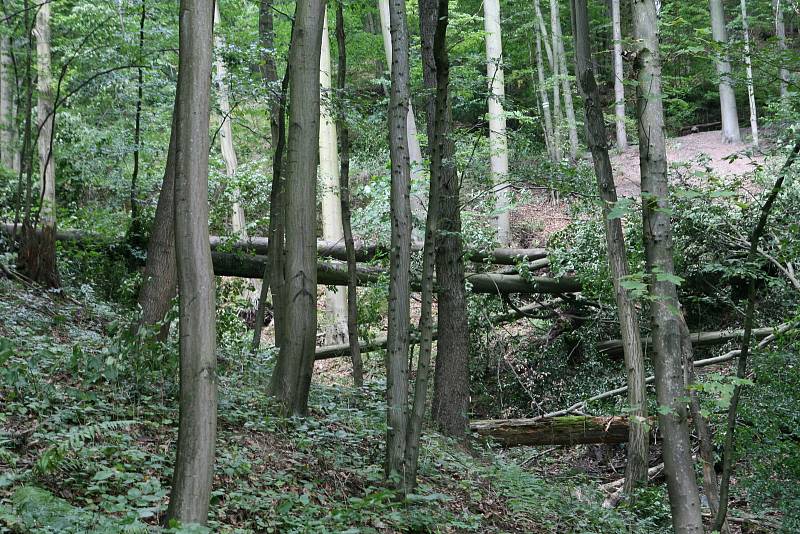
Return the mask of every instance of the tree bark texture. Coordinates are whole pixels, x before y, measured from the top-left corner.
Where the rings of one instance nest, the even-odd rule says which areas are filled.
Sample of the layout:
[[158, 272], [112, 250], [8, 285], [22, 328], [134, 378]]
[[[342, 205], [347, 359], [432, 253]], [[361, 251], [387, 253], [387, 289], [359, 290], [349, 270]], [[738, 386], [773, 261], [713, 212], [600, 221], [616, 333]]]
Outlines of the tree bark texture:
[[750, 45], [750, 34], [747, 13], [746, 0], [740, 0], [744, 40], [744, 58], [746, 67], [747, 83], [749, 105], [752, 142], [754, 146], [758, 147], [759, 141], [757, 111], [755, 99], [753, 74]]
[[624, 74], [622, 52], [622, 44], [620, 0], [611, 0], [612, 22], [612, 30], [614, 43], [613, 52], [614, 74], [615, 116], [617, 147], [620, 151], [624, 151], [627, 147], [627, 135], [625, 121], [625, 105]]
[[551, 8], [551, 18], [553, 37], [554, 50], [553, 50], [556, 61], [556, 65], [554, 70], [557, 74], [557, 78], [560, 82], [563, 94], [564, 100], [565, 113], [567, 121], [570, 157], [573, 161], [576, 159], [579, 146], [578, 141], [577, 130], [571, 86], [569, 79], [569, 74], [567, 68], [564, 42], [561, 25], [560, 9], [558, 0], [550, 0]]
[[[339, 157], [337, 145], [337, 129], [334, 117], [335, 98], [333, 92], [331, 58], [327, 12], [324, 16], [321, 46], [320, 72], [321, 108], [319, 146], [320, 161], [319, 170], [322, 213], [322, 233], [325, 240], [344, 242], [344, 236], [342, 221]], [[347, 337], [347, 296], [345, 292], [326, 289], [326, 309], [330, 323], [326, 328], [326, 344], [343, 342]]]
[[302, 0], [297, 3], [289, 61], [289, 128], [288, 133], [285, 192], [285, 232], [286, 256], [284, 268], [285, 284], [284, 318], [287, 326], [291, 325], [293, 335], [282, 336], [280, 350], [273, 377], [273, 393], [287, 414], [306, 415], [313, 367], [317, 324], [316, 293], [316, 192], [320, 114], [319, 78], [320, 66], [320, 51], [325, 3], [320, 0]]
[[661, 70], [656, 8], [653, 0], [635, 0], [633, 4], [633, 24], [636, 43], [637, 103], [644, 239], [649, 280], [650, 309], [657, 399], [659, 407], [659, 421], [664, 439], [663, 454], [674, 530], [679, 533], [703, 533], [698, 490], [694, 472], [687, 420], [686, 404], [682, 399], [686, 396], [681, 356], [681, 332], [679, 326], [679, 304], [676, 286], [672, 278], [674, 274], [672, 236], [668, 195], [668, 182], [661, 81]]
[[723, 0], [709, 0], [712, 34], [713, 39], [719, 48], [715, 61], [716, 70], [719, 78], [719, 94], [723, 141], [730, 143], [741, 142], [741, 137], [738, 121], [738, 114], [733, 84], [731, 64], [727, 53], [728, 41], [727, 30], [723, 4]]
[[600, 443], [616, 444], [628, 442], [629, 420], [625, 417], [562, 416], [546, 419], [513, 419], [472, 421], [469, 426], [471, 431], [482, 437], [489, 438], [506, 447], [523, 446], [595, 444]]
[[779, 70], [780, 88], [780, 93], [782, 101], [786, 104], [788, 103], [789, 93], [788, 89], [789, 77], [788, 69], [784, 66], [786, 58], [782, 57], [787, 53], [786, 31], [783, 12], [785, 4], [780, 0], [773, 0], [773, 5], [775, 21], [775, 29], [778, 42], [778, 49], [781, 55]]
[[593, 158], [595, 173], [602, 206], [608, 258], [612, 279], [622, 342], [628, 385], [628, 403], [630, 411], [631, 429], [629, 436], [625, 477], [624, 492], [630, 496], [638, 486], [646, 484], [649, 455], [648, 449], [647, 408], [644, 362], [638, 313], [632, 296], [621, 284], [630, 271], [621, 219], [611, 217], [611, 211], [618, 201], [609, 154], [601, 98], [592, 67], [592, 55], [589, 39], [589, 18], [586, 0], [572, 0], [573, 29], [578, 82], [584, 99], [587, 139]]
[[505, 94], [501, 29], [501, 23], [499, 0], [485, 0], [483, 4], [484, 8], [484, 22], [486, 45], [488, 91], [488, 108], [490, 167], [492, 182], [495, 194], [495, 202], [497, 241], [503, 245], [508, 245], [511, 237], [510, 227], [508, 168], [508, 146], [504, 106]]
[[167, 517], [185, 523], [206, 524], [214, 469], [217, 403], [215, 285], [208, 239], [208, 195], [209, 107], [213, 46], [212, 42], [214, 7], [214, 0], [182, 0], [180, 5], [179, 58], [174, 189], [175, 239], [180, 309], [180, 383], [178, 444]]
[[14, 89], [16, 85], [11, 54], [11, 37], [3, 34], [0, 38], [0, 163], [9, 170], [14, 171], [19, 170], [16, 166], [18, 159], [18, 141], [16, 137], [16, 118], [13, 113], [15, 96]]
[[[363, 384], [363, 365], [358, 335], [357, 279], [356, 275], [357, 263], [351, 221], [351, 193], [349, 183], [350, 166], [349, 161], [350, 146], [349, 141], [349, 129], [347, 125], [343, 101], [340, 101], [340, 107], [336, 115], [337, 119], [337, 125], [340, 135], [340, 196], [343, 232], [346, 255], [348, 277], [347, 310], [347, 328], [349, 353], [352, 361], [354, 385], [360, 388]], [[336, 5], [336, 34], [338, 53], [337, 86], [340, 100], [344, 98], [346, 87], [347, 62], [345, 27], [342, 0], [337, 0]]]
[[410, 282], [411, 224], [409, 137], [406, 120], [409, 112], [409, 42], [404, 0], [389, 0], [391, 44], [391, 86], [388, 118], [391, 165], [391, 242], [387, 358], [387, 432], [385, 473], [388, 479], [396, 479], [402, 484], [405, 473], [404, 464], [407, 426], [409, 334], [410, 318]]

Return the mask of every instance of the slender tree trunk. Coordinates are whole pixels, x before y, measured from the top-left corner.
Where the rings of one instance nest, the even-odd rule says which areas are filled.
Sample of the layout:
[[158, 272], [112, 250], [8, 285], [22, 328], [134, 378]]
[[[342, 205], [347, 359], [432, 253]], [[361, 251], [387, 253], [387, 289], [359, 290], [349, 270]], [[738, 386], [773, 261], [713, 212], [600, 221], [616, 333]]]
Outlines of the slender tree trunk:
[[617, 147], [620, 151], [624, 151], [627, 147], [627, 136], [625, 122], [625, 108], [624, 75], [622, 53], [621, 17], [620, 8], [620, 0], [611, 0], [612, 22], [612, 30], [614, 43], [613, 50], [614, 78], [615, 110]]
[[[442, 137], [448, 86], [438, 86], [438, 66], [447, 67], [441, 60], [442, 53], [446, 54], [443, 44], [447, 23], [447, 5], [445, 0], [443, 10], [439, 11], [439, 0], [419, 0], [420, 32], [423, 49], [430, 50], [434, 57], [434, 64], [423, 61], [423, 67], [427, 72], [423, 75], [428, 81], [433, 75], [436, 86], [434, 109], [428, 113], [428, 122], [434, 121], [433, 137], [428, 137], [431, 151], [429, 197], [423, 255], [419, 327], [420, 335], [419, 353], [412, 408], [409, 419], [405, 453], [404, 489], [407, 493], [413, 491], [416, 485], [420, 440], [427, 401], [433, 340], [433, 321], [432, 312], [434, 276], [440, 191], [439, 180], [442, 163], [443, 142]], [[445, 81], [448, 73], [442, 72]]]
[[653, 358], [656, 375], [656, 389], [663, 440], [663, 454], [674, 529], [677, 533], [703, 533], [703, 527], [688, 430], [686, 404], [682, 399], [686, 396], [681, 356], [681, 332], [679, 326], [679, 302], [674, 277], [672, 237], [668, 191], [667, 167], [661, 82], [661, 70], [656, 8], [653, 0], [641, 0], [633, 3], [633, 22], [636, 44], [637, 104], [642, 195], [644, 239], [648, 271], [650, 275], [650, 307], [653, 336]]
[[6, 35], [0, 35], [0, 163], [9, 170], [14, 170], [18, 152], [15, 131], [16, 120], [13, 113], [14, 91], [15, 84], [11, 52], [11, 37]]
[[285, 284], [284, 317], [287, 325], [291, 325], [292, 335], [282, 336], [278, 361], [273, 372], [273, 392], [287, 414], [306, 415], [313, 367], [317, 325], [316, 292], [316, 180], [319, 155], [320, 100], [319, 89], [320, 51], [325, 3], [321, 0], [300, 0], [296, 7], [293, 34], [289, 57], [289, 126], [288, 137], [285, 222], [286, 259], [284, 268]]
[[53, 152], [53, 140], [55, 117], [52, 93], [51, 56], [50, 47], [50, 29], [51, 9], [50, 2], [39, 6], [34, 30], [37, 46], [37, 80], [38, 100], [37, 107], [38, 149], [41, 186], [39, 218], [41, 225], [41, 231], [35, 231], [32, 225], [27, 226], [18, 259], [19, 269], [29, 278], [47, 287], [58, 287], [60, 284], [56, 260], [56, 207], [55, 160]]
[[[741, 383], [735, 385], [727, 415], [725, 440], [722, 458], [723, 462], [722, 472], [720, 477], [719, 510], [714, 519], [714, 530], [720, 530], [726, 519], [728, 504], [729, 485], [733, 467], [733, 456], [735, 452], [735, 434], [737, 422], [737, 413], [741, 395]], [[750, 245], [746, 264], [754, 264], [759, 253], [759, 243], [765, 231], [774, 203], [779, 195], [788, 171], [795, 161], [800, 153], [800, 141], [797, 141], [789, 155], [778, 177], [761, 209], [758, 221], [750, 236]], [[741, 381], [746, 378], [747, 368], [747, 361], [749, 354], [755, 317], [755, 308], [757, 293], [757, 280], [756, 276], [751, 276], [748, 286], [748, 295], [745, 313], [744, 330], [737, 366], [736, 378]]]
[[385, 475], [390, 479], [397, 479], [402, 490], [405, 471], [404, 465], [407, 425], [409, 339], [410, 313], [409, 305], [410, 291], [411, 215], [410, 197], [411, 163], [409, 156], [409, 138], [407, 117], [409, 113], [409, 43], [405, 4], [405, 0], [390, 0], [389, 5], [391, 44], [391, 86], [388, 119], [391, 166], [391, 240], [387, 346], [387, 434]]
[[[226, 175], [230, 181], [235, 181], [238, 168], [238, 161], [235, 149], [232, 129], [231, 110], [227, 80], [227, 70], [222, 54], [226, 45], [224, 37], [218, 32], [214, 38], [214, 46], [217, 51], [215, 65], [216, 75], [215, 79], [219, 106], [221, 115], [221, 122], [219, 133], [221, 154], [226, 168]], [[241, 193], [237, 183], [234, 188], [231, 218], [231, 224], [233, 232], [239, 239], [246, 240], [248, 236], [245, 213], [241, 201]], [[252, 309], [257, 309], [261, 283], [254, 280], [254, 287], [247, 287], [242, 291], [242, 296], [250, 305]], [[215, 2], [214, 11], [214, 21], [215, 27], [219, 27], [221, 19], [218, 2]]]
[[[561, 159], [561, 114], [560, 93], [558, 81], [555, 67], [556, 61], [554, 54], [551, 40], [543, 17], [539, 0], [534, 0], [535, 15], [538, 22], [539, 33], [544, 44], [546, 54], [552, 75], [551, 79], [553, 95], [551, 142], [553, 149], [552, 161], [557, 164]], [[538, 51], [539, 57], [541, 57], [541, 50]]]
[[775, 21], [775, 30], [778, 43], [778, 49], [781, 55], [780, 60], [779, 74], [780, 84], [780, 94], [784, 105], [788, 105], [789, 95], [788, 87], [789, 77], [789, 71], [784, 67], [786, 59], [785, 55], [787, 51], [786, 35], [786, 31], [784, 22], [783, 7], [781, 0], [773, 0], [773, 5]]
[[731, 73], [731, 67], [727, 51], [728, 41], [726, 24], [722, 0], [709, 0], [712, 31], [712, 35], [714, 40], [720, 48], [715, 60], [716, 68], [719, 79], [719, 86], [720, 108], [723, 140], [729, 143], [741, 142], [741, 136], [738, 123], [738, 115]]
[[[334, 118], [331, 58], [327, 12], [324, 16], [322, 35], [320, 67], [320, 89], [322, 93], [319, 145], [320, 162], [319, 167], [322, 214], [322, 229], [323, 239], [340, 243], [344, 238], [341, 204], [339, 157], [337, 146], [337, 130]], [[331, 323], [326, 330], [325, 344], [336, 344], [344, 342], [347, 336], [347, 295], [342, 291], [334, 291], [326, 289], [326, 307]]]
[[556, 150], [554, 142], [553, 122], [548, 94], [546, 88], [546, 84], [542, 54], [542, 36], [540, 28], [537, 27], [535, 31], [536, 35], [536, 65], [538, 80], [537, 86], [542, 113], [544, 120], [543, 127], [543, 131], [550, 159], [553, 163], [557, 161]]
[[272, 7], [273, 0], [261, 0], [259, 7], [259, 36], [262, 57], [261, 74], [270, 99], [270, 127], [272, 150], [272, 180], [270, 192], [268, 260], [263, 273], [252, 343], [253, 351], [258, 350], [266, 314], [267, 296], [271, 289], [273, 304], [273, 320], [276, 346], [280, 346], [283, 321], [283, 271], [284, 205], [282, 171], [285, 142], [285, 102], [288, 89], [288, 69], [284, 76], [280, 89], [276, 91], [274, 87], [278, 82], [276, 63], [273, 53], [274, 47], [274, 17]]
[[[422, 183], [424, 179], [424, 172], [422, 154], [420, 146], [413, 107], [409, 100], [407, 121], [408, 151], [411, 169], [411, 184]], [[389, 0], [378, 0], [381, 27], [387, 64], [391, 70], [393, 64], [392, 59], [393, 50], [391, 38]], [[423, 202], [424, 195], [412, 194], [410, 198], [411, 208], [413, 217], [421, 221], [425, 221], [425, 208]], [[412, 218], [412, 236], [415, 241], [422, 239], [422, 234], [418, 230]]]
[[25, 49], [25, 64], [22, 87], [25, 92], [25, 98], [22, 110], [24, 114], [23, 141], [18, 174], [18, 184], [15, 199], [15, 214], [14, 221], [15, 225], [20, 222], [20, 215], [22, 211], [23, 230], [26, 231], [30, 225], [32, 176], [33, 169], [32, 150], [32, 138], [33, 84], [32, 78], [33, 58], [33, 30], [30, 18], [30, 5], [29, 0], [23, 0], [23, 25], [27, 39], [27, 45]]
[[492, 181], [495, 194], [495, 201], [497, 240], [501, 245], [508, 245], [511, 240], [508, 173], [508, 153], [506, 123], [504, 104], [505, 95], [501, 30], [499, 0], [484, 0], [484, 24], [486, 36], [487, 76], [489, 93], [488, 99], [490, 165]]
[[[137, 96], [135, 108], [134, 133], [133, 169], [131, 177], [130, 198], [131, 221], [128, 231], [128, 241], [139, 246], [143, 241], [143, 227], [138, 202], [138, 184], [140, 167], [141, 139], [141, 116], [144, 86], [143, 69], [140, 65], [137, 69]], [[139, 32], [138, 60], [140, 64], [144, 59], [144, 31], [146, 19], [146, 0], [141, 0]]]
[[206, 524], [214, 469], [214, 452], [216, 436], [217, 386], [216, 367], [215, 286], [209, 243], [208, 214], [209, 105], [213, 48], [212, 37], [214, 10], [214, 0], [182, 0], [180, 7], [179, 68], [178, 77], [174, 193], [175, 239], [180, 305], [180, 387], [178, 444], [167, 517], [185, 523]]
[[575, 161], [578, 150], [578, 139], [571, 85], [567, 68], [566, 59], [561, 23], [558, 0], [551, 0], [552, 32], [553, 30], [554, 54], [557, 59], [557, 70], [563, 92], [565, 112], [567, 121], [568, 132], [570, 147], [570, 160]]
[[759, 143], [757, 111], [755, 99], [753, 73], [751, 59], [749, 25], [747, 15], [746, 0], [740, 0], [744, 40], [744, 56], [746, 69], [748, 93], [752, 139], [753, 145], [758, 147]]
[[586, 0], [572, 0], [573, 30], [578, 81], [584, 99], [587, 139], [593, 158], [596, 178], [602, 203], [609, 263], [613, 284], [627, 373], [630, 424], [624, 490], [629, 497], [637, 487], [646, 485], [649, 458], [648, 449], [647, 405], [644, 364], [638, 315], [633, 299], [621, 283], [629, 274], [629, 265], [621, 219], [611, 217], [611, 210], [618, 201], [609, 154], [601, 100], [592, 65], [592, 54], [589, 41], [589, 18]]
[[348, 276], [347, 315], [347, 331], [353, 369], [354, 384], [357, 388], [363, 386], [363, 366], [358, 335], [357, 280], [356, 272], [357, 266], [351, 219], [349, 175], [350, 170], [349, 163], [349, 130], [347, 125], [343, 100], [346, 88], [346, 51], [345, 28], [342, 0], [337, 0], [336, 5], [336, 33], [338, 52], [337, 86], [339, 93], [340, 105], [337, 115], [337, 125], [340, 135], [340, 185], [342, 225], [347, 257]]

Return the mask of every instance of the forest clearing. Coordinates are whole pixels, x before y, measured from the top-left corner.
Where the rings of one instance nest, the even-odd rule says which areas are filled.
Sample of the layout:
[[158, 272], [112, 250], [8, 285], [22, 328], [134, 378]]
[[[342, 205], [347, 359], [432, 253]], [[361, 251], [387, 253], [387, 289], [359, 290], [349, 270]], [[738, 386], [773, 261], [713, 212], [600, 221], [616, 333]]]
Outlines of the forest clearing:
[[795, 0], [715, 0], [691, 4], [674, 0], [417, 0], [43, 0], [0, 1], [0, 533], [639, 533], [718, 534], [800, 532], [800, 181], [800, 12]]

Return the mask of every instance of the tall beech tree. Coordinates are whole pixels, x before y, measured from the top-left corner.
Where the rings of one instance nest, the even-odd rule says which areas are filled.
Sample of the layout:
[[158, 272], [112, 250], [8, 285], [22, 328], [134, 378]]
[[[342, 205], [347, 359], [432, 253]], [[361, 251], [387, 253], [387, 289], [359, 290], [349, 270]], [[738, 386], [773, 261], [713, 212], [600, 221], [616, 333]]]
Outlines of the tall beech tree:
[[630, 423], [624, 491], [628, 495], [632, 495], [637, 486], [646, 484], [649, 457], [645, 373], [638, 313], [632, 295], [622, 284], [630, 271], [621, 219], [612, 215], [612, 210], [618, 201], [607, 143], [607, 138], [599, 88], [595, 79], [589, 35], [589, 18], [586, 0], [572, 0], [573, 30], [578, 83], [584, 99], [587, 142], [592, 153], [596, 179], [602, 207], [608, 257], [619, 321], [628, 383], [628, 399]]
[[317, 167], [319, 158], [318, 143], [320, 120], [320, 94], [319, 89], [320, 51], [325, 2], [320, 0], [299, 0], [296, 6], [288, 64], [289, 96], [289, 127], [288, 131], [285, 191], [285, 298], [282, 312], [287, 326], [291, 325], [292, 335], [281, 336], [280, 350], [272, 378], [273, 393], [286, 413], [305, 415], [313, 369], [317, 323], [316, 295], [317, 289], [316, 206]]
[[649, 282], [650, 317], [652, 328], [652, 345], [660, 428], [663, 439], [663, 455], [674, 530], [679, 533], [703, 533], [699, 496], [692, 459], [692, 451], [687, 421], [686, 397], [681, 352], [680, 312], [675, 277], [668, 185], [660, 56], [656, 6], [653, 0], [638, 0], [632, 3], [635, 46], [634, 71], [637, 75], [636, 99], [637, 103], [644, 241]]
[[177, 451], [167, 517], [185, 523], [206, 524], [214, 469], [217, 403], [215, 283], [209, 246], [208, 215], [209, 109], [213, 47], [214, 0], [181, 0], [179, 23], [179, 63], [176, 101], [174, 203], [175, 246], [179, 289], [180, 370], [179, 421]]
[[407, 26], [405, 0], [389, 0], [389, 9], [391, 44], [391, 83], [388, 116], [389, 141], [391, 166], [390, 210], [391, 230], [387, 344], [387, 428], [385, 473], [388, 479], [396, 479], [402, 489], [404, 483], [407, 423], [410, 302], [411, 233], [412, 229], [410, 197], [411, 164], [409, 150], [407, 121], [409, 106], [409, 85], [410, 77], [408, 28]]
[[738, 114], [732, 76], [732, 70], [728, 54], [728, 37], [723, 2], [722, 0], [709, 0], [712, 33], [713, 39], [719, 49], [716, 51], [715, 60], [716, 71], [719, 78], [719, 96], [723, 141], [730, 143], [741, 142], [741, 136], [738, 121]]
[[[625, 120], [625, 102], [624, 75], [622, 51], [622, 43], [621, 20], [620, 0], [611, 0], [612, 26], [612, 31], [614, 44], [613, 49], [614, 81], [615, 109], [615, 117], [617, 148], [620, 150], [625, 150], [628, 144]], [[580, 37], [573, 32], [576, 40]]]

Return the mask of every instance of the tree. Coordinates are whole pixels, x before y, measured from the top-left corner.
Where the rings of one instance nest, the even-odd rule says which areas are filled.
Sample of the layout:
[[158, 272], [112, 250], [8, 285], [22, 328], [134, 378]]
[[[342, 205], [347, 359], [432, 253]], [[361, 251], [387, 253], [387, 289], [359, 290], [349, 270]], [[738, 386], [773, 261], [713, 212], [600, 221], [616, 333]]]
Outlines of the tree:
[[320, 97], [319, 92], [320, 52], [325, 4], [320, 0], [302, 0], [297, 3], [288, 64], [289, 88], [289, 122], [285, 190], [285, 298], [282, 312], [286, 326], [291, 325], [292, 335], [282, 336], [279, 355], [272, 377], [273, 393], [281, 405], [284, 413], [302, 415], [307, 412], [308, 397], [313, 369], [317, 322], [316, 290], [316, 191], [320, 118]]
[[501, 33], [499, 0], [485, 0], [484, 5], [484, 24], [486, 35], [487, 76], [489, 93], [488, 100], [490, 165], [492, 181], [495, 194], [497, 241], [503, 245], [508, 245], [511, 237], [510, 227], [508, 170], [508, 151], [506, 131], [506, 120], [503, 101], [505, 97], [504, 76], [502, 65], [503, 58]]
[[391, 229], [387, 346], [387, 429], [385, 474], [387, 478], [396, 480], [403, 488], [405, 452], [407, 433], [408, 371], [410, 312], [411, 208], [410, 201], [411, 161], [409, 155], [409, 137], [407, 120], [409, 112], [409, 43], [405, 4], [405, 0], [390, 0], [389, 5], [391, 44], [391, 84], [388, 120], [391, 167], [390, 209]]
[[712, 31], [713, 38], [719, 48], [716, 55], [715, 62], [719, 83], [720, 110], [722, 126], [722, 133], [724, 141], [729, 143], [740, 142], [741, 138], [738, 122], [738, 116], [731, 72], [731, 67], [727, 52], [728, 41], [724, 10], [722, 0], [709, 0]]
[[566, 64], [566, 57], [561, 26], [561, 22], [559, 4], [559, 0], [550, 0], [551, 16], [551, 25], [553, 45], [554, 65], [553, 69], [556, 85], [560, 82], [563, 93], [565, 112], [567, 120], [568, 134], [570, 146], [570, 157], [573, 161], [577, 158], [578, 144], [578, 139], [571, 85], [569, 79], [569, 75]]
[[[37, 61], [37, 90], [38, 94], [37, 111], [38, 144], [39, 166], [41, 183], [40, 203], [38, 219], [41, 224], [41, 229], [37, 231], [32, 224], [25, 224], [23, 230], [24, 236], [18, 259], [20, 270], [29, 278], [49, 287], [58, 287], [60, 283], [56, 259], [56, 203], [55, 160], [53, 152], [54, 139], [55, 115], [52, 93], [52, 85], [50, 35], [51, 3], [46, 3], [39, 6], [34, 31], [36, 39]], [[26, 201], [26, 221], [30, 223], [30, 203]], [[31, 155], [29, 169], [33, 168]]]
[[[322, 96], [319, 143], [319, 168], [322, 215], [322, 229], [323, 239], [338, 242], [344, 239], [341, 203], [339, 157], [337, 146], [337, 128], [334, 119], [332, 92], [332, 71], [327, 12], [324, 14], [321, 47], [320, 89]], [[327, 311], [330, 317], [331, 323], [326, 332], [325, 344], [337, 344], [345, 341], [347, 333], [347, 297], [344, 292], [326, 289]]]
[[[350, 168], [349, 163], [350, 146], [349, 141], [349, 131], [346, 120], [344, 110], [340, 108], [337, 114], [337, 127], [340, 133], [340, 195], [343, 233], [347, 258], [348, 278], [348, 288], [347, 331], [353, 369], [354, 384], [357, 388], [363, 386], [363, 367], [358, 336], [357, 277], [357, 264], [351, 222], [351, 213], [349, 177]], [[345, 26], [342, 1], [338, 0], [336, 4], [336, 34], [338, 53], [337, 86], [340, 98], [344, 98], [346, 87], [346, 76], [347, 70], [346, 55]]]
[[699, 496], [692, 460], [685, 400], [686, 393], [682, 368], [679, 305], [674, 270], [663, 109], [661, 83], [661, 69], [656, 6], [652, 0], [633, 1], [633, 26], [636, 43], [634, 68], [637, 75], [637, 105], [643, 215], [643, 229], [647, 271], [649, 276], [650, 317], [653, 331], [653, 358], [656, 375], [656, 389], [660, 423], [663, 439], [663, 453], [674, 531], [682, 533], [703, 533]]
[[778, 49], [781, 55], [779, 70], [780, 88], [780, 94], [784, 105], [788, 103], [789, 91], [788, 92], [789, 73], [785, 66], [785, 60], [783, 56], [787, 52], [786, 33], [783, 11], [784, 4], [779, 0], [773, 0], [773, 6], [775, 22], [775, 29], [778, 42]]
[[624, 491], [629, 496], [639, 486], [646, 484], [649, 457], [648, 450], [647, 405], [643, 351], [637, 310], [631, 293], [622, 285], [630, 271], [621, 219], [612, 215], [612, 210], [617, 203], [617, 196], [608, 148], [600, 92], [596, 82], [591, 59], [592, 55], [589, 40], [589, 18], [586, 0], [572, 0], [573, 28], [578, 83], [584, 98], [587, 140], [593, 157], [596, 178], [602, 206], [608, 257], [619, 321], [628, 383], [628, 403], [630, 411], [630, 423]]
[[214, 469], [217, 401], [215, 285], [209, 242], [208, 214], [209, 105], [213, 48], [212, 44], [214, 0], [182, 0], [180, 6], [179, 43], [179, 61], [176, 114], [174, 198], [175, 238], [180, 310], [180, 383], [178, 443], [167, 517], [185, 523], [206, 524]]
[[14, 115], [14, 90], [16, 83], [14, 79], [14, 73], [11, 54], [11, 36], [3, 33], [0, 36], [0, 164], [12, 171], [19, 171], [19, 152], [17, 147], [16, 130], [16, 121]]
[[128, 240], [137, 246], [141, 245], [143, 237], [143, 226], [139, 207], [138, 192], [140, 168], [141, 142], [141, 121], [144, 90], [144, 70], [141, 64], [144, 60], [145, 26], [147, 13], [146, 0], [141, 0], [139, 27], [139, 33], [137, 79], [137, 94], [135, 107], [134, 130], [133, 142], [134, 146], [133, 157], [133, 168], [131, 176], [130, 197], [131, 222], [128, 231]]
[[[234, 145], [231, 116], [232, 112], [229, 99], [229, 92], [227, 84], [227, 70], [222, 54], [225, 47], [225, 39], [218, 31], [213, 39], [217, 55], [215, 63], [217, 93], [221, 119], [219, 131], [221, 153], [226, 169], [226, 174], [229, 180], [235, 180], [238, 169], [238, 161]], [[248, 236], [245, 213], [241, 201], [241, 192], [237, 184], [233, 192], [233, 200], [231, 214], [231, 224], [233, 232], [240, 240], [246, 240]], [[256, 283], [255, 288], [245, 288], [241, 295], [255, 309], [258, 305], [258, 297], [260, 293], [260, 284]], [[219, 3], [215, 1], [214, 12], [214, 26], [218, 28], [221, 20]]]
[[744, 56], [746, 68], [748, 94], [750, 114], [750, 120], [753, 145], [757, 147], [759, 142], [757, 112], [755, 98], [753, 75], [750, 46], [750, 35], [747, 15], [746, 0], [740, 0], [744, 40]]
[[614, 74], [615, 112], [617, 147], [621, 152], [627, 148], [627, 136], [625, 122], [625, 108], [624, 75], [622, 53], [621, 19], [620, 6], [620, 0], [611, 0], [612, 24], [612, 29], [614, 44], [613, 52]]

